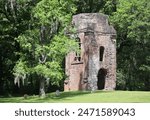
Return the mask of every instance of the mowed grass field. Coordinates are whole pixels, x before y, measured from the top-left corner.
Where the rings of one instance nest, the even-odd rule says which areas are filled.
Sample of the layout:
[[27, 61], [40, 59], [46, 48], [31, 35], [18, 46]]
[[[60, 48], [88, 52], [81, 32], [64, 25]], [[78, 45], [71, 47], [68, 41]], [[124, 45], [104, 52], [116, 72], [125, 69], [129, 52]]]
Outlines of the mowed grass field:
[[24, 97], [0, 97], [0, 103], [150, 103], [150, 90], [149, 92], [143, 91], [96, 91], [93, 93], [86, 91], [87, 92], [79, 91], [75, 91], [71, 92], [61, 92], [59, 96], [56, 96], [55, 93], [50, 93], [46, 94], [46, 98], [38, 98], [40, 97], [35, 95], [33, 96], [29, 96], [25, 99]]

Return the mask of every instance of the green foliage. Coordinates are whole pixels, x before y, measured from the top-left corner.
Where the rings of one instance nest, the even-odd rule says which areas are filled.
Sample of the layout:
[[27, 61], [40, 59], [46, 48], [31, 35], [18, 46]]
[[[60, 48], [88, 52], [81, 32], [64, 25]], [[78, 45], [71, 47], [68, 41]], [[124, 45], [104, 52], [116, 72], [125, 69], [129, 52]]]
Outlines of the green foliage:
[[149, 42], [150, 36], [150, 31], [149, 33], [150, 27], [150, 1], [146, 0], [119, 0], [119, 4], [117, 6], [117, 10], [113, 15], [111, 18], [112, 23], [114, 24], [115, 28], [117, 31], [117, 47], [118, 53], [117, 57], [118, 61], [118, 69], [121, 69], [124, 73], [126, 78], [125, 83], [126, 81], [126, 89], [132, 90], [141, 89], [150, 90], [149, 86], [150, 84], [150, 77], [149, 70], [146, 68], [149, 68], [149, 62], [147, 58], [149, 58], [150, 44], [150, 40]]
[[14, 74], [15, 78], [14, 82], [16, 85], [17, 83], [19, 87], [20, 86], [20, 82], [21, 80], [24, 86], [24, 81], [26, 78], [26, 76], [28, 72], [27, 68], [28, 69], [25, 62], [24, 62], [20, 60], [16, 63], [16, 66], [14, 68], [15, 73]]
[[125, 81], [125, 76], [123, 72], [120, 70], [121, 71], [117, 70], [117, 75], [116, 73], [117, 78], [115, 79], [117, 79], [116, 84], [117, 85], [116, 89], [122, 90], [126, 89], [126, 81], [125, 83], [126, 79]]
[[66, 27], [70, 21], [71, 20], [72, 12], [73, 14], [76, 10], [76, 8], [73, 3], [73, 0], [42, 0], [42, 1], [38, 3], [33, 12], [35, 13], [34, 16], [35, 17], [39, 19], [40, 24], [48, 24], [53, 25], [56, 21], [61, 23], [62, 26]]
[[[64, 78], [64, 74], [63, 67], [62, 63], [67, 53], [71, 51], [72, 50], [76, 50], [77, 48], [77, 44], [74, 40], [69, 38], [65, 36], [64, 31], [65, 33], [65, 28], [70, 25], [72, 15], [75, 11], [76, 10], [74, 5], [71, 0], [67, 1], [63, 0], [41, 0], [32, 11], [33, 18], [31, 20], [31, 24], [32, 28], [28, 29], [24, 33], [20, 34], [16, 40], [17, 40], [20, 46], [21, 50], [18, 54], [19, 54], [22, 61], [26, 63], [26, 69], [28, 70], [28, 73], [27, 73], [29, 77], [34, 74], [38, 77], [39, 81], [40, 79], [49, 80], [52, 85], [54, 84], [59, 85], [60, 81]], [[25, 67], [21, 67], [20, 64], [16, 64], [14, 71], [14, 75], [18, 76], [22, 76], [22, 74], [26, 74], [26, 70], [24, 69]]]
[[104, 13], [108, 15], [110, 15], [114, 12], [116, 11], [116, 7], [118, 0], [78, 0], [74, 3], [76, 3], [77, 9], [77, 13], [89, 13], [100, 12]]
[[[64, 68], [63, 64], [64, 56], [70, 51], [78, 51], [78, 45], [74, 41], [76, 35], [70, 36], [73, 38], [69, 38], [64, 35], [69, 31], [74, 34], [77, 33], [75, 29], [71, 27], [71, 19], [73, 14], [83, 13], [100, 12], [107, 14], [110, 18], [111, 22], [117, 31], [117, 89], [138, 90], [150, 90], [150, 57], [149, 53], [150, 49], [150, 0], [1, 0], [0, 3], [0, 72], [0, 87], [1, 91], [0, 94], [9, 92], [10, 93], [17, 93], [16, 91], [17, 87], [15, 86], [14, 82], [20, 86], [19, 90], [25, 91], [21, 84], [21, 83], [25, 83], [32, 88], [37, 89], [40, 79], [49, 80], [51, 84], [58, 84], [65, 77], [64, 72]], [[15, 82], [14, 80], [15, 75]]]
[[0, 87], [1, 91], [0, 94], [4, 94], [8, 92], [12, 93], [13, 91], [14, 85], [13, 78], [14, 80], [13, 72], [14, 64], [15, 66], [16, 62], [19, 58], [20, 57], [16, 54], [15, 53], [21, 50], [20, 49], [18, 42], [14, 39], [17, 37], [27, 29], [29, 28], [30, 24], [29, 19], [30, 21], [30, 13], [33, 6], [37, 3], [30, 0], [27, 1], [23, 0], [0, 0]]
[[149, 67], [150, 63], [150, 57], [149, 55], [146, 59], [146, 63], [148, 63], [143, 65], [140, 67], [140, 71], [141, 70], [148, 73], [149, 75], [150, 69], [150, 65]]

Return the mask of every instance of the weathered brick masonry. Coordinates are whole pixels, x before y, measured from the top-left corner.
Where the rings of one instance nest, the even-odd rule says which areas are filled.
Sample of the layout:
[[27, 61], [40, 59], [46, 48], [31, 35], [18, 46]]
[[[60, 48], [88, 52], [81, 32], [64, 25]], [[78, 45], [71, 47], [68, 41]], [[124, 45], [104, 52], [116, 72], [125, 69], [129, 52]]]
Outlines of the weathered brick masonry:
[[74, 90], [95, 90], [99, 89], [114, 90], [116, 85], [116, 36], [116, 32], [113, 27], [108, 24], [108, 17], [105, 15], [97, 13], [83, 13], [73, 16], [72, 22], [75, 26], [77, 30], [77, 34], [78, 36], [77, 41], [79, 42], [79, 46], [81, 50], [81, 51], [80, 55], [74, 52], [69, 53], [66, 57], [66, 75], [69, 77], [65, 80], [64, 85], [64, 89], [65, 91]]

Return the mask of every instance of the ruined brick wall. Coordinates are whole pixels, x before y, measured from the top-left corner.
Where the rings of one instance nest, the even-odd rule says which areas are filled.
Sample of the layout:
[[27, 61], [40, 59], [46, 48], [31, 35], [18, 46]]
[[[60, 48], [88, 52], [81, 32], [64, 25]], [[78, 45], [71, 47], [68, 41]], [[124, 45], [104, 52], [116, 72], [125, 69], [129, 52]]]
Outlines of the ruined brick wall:
[[72, 90], [93, 90], [102, 89], [111, 90], [115, 89], [116, 83], [116, 42], [115, 40], [116, 32], [113, 27], [108, 24], [108, 20], [107, 16], [99, 13], [83, 13], [74, 16], [72, 21], [76, 28], [78, 37], [80, 40], [79, 45], [80, 43], [81, 52], [79, 57], [75, 52], [73, 52], [69, 53], [66, 57], [66, 75], [69, 77], [65, 80], [64, 85], [64, 89], [65, 91]]

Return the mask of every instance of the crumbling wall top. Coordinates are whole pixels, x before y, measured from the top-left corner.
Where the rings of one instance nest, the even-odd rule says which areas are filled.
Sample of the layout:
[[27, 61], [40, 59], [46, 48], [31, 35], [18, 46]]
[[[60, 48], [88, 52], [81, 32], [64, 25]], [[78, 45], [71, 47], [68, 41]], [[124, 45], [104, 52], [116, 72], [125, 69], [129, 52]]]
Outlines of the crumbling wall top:
[[77, 32], [81, 33], [82, 32], [86, 32], [88, 31], [97, 33], [106, 34], [114, 34], [115, 36], [116, 32], [114, 28], [112, 27], [114, 26], [109, 25], [108, 18], [108, 16], [101, 13], [80, 13], [82, 14], [74, 15], [73, 18], [73, 23], [77, 29]]

